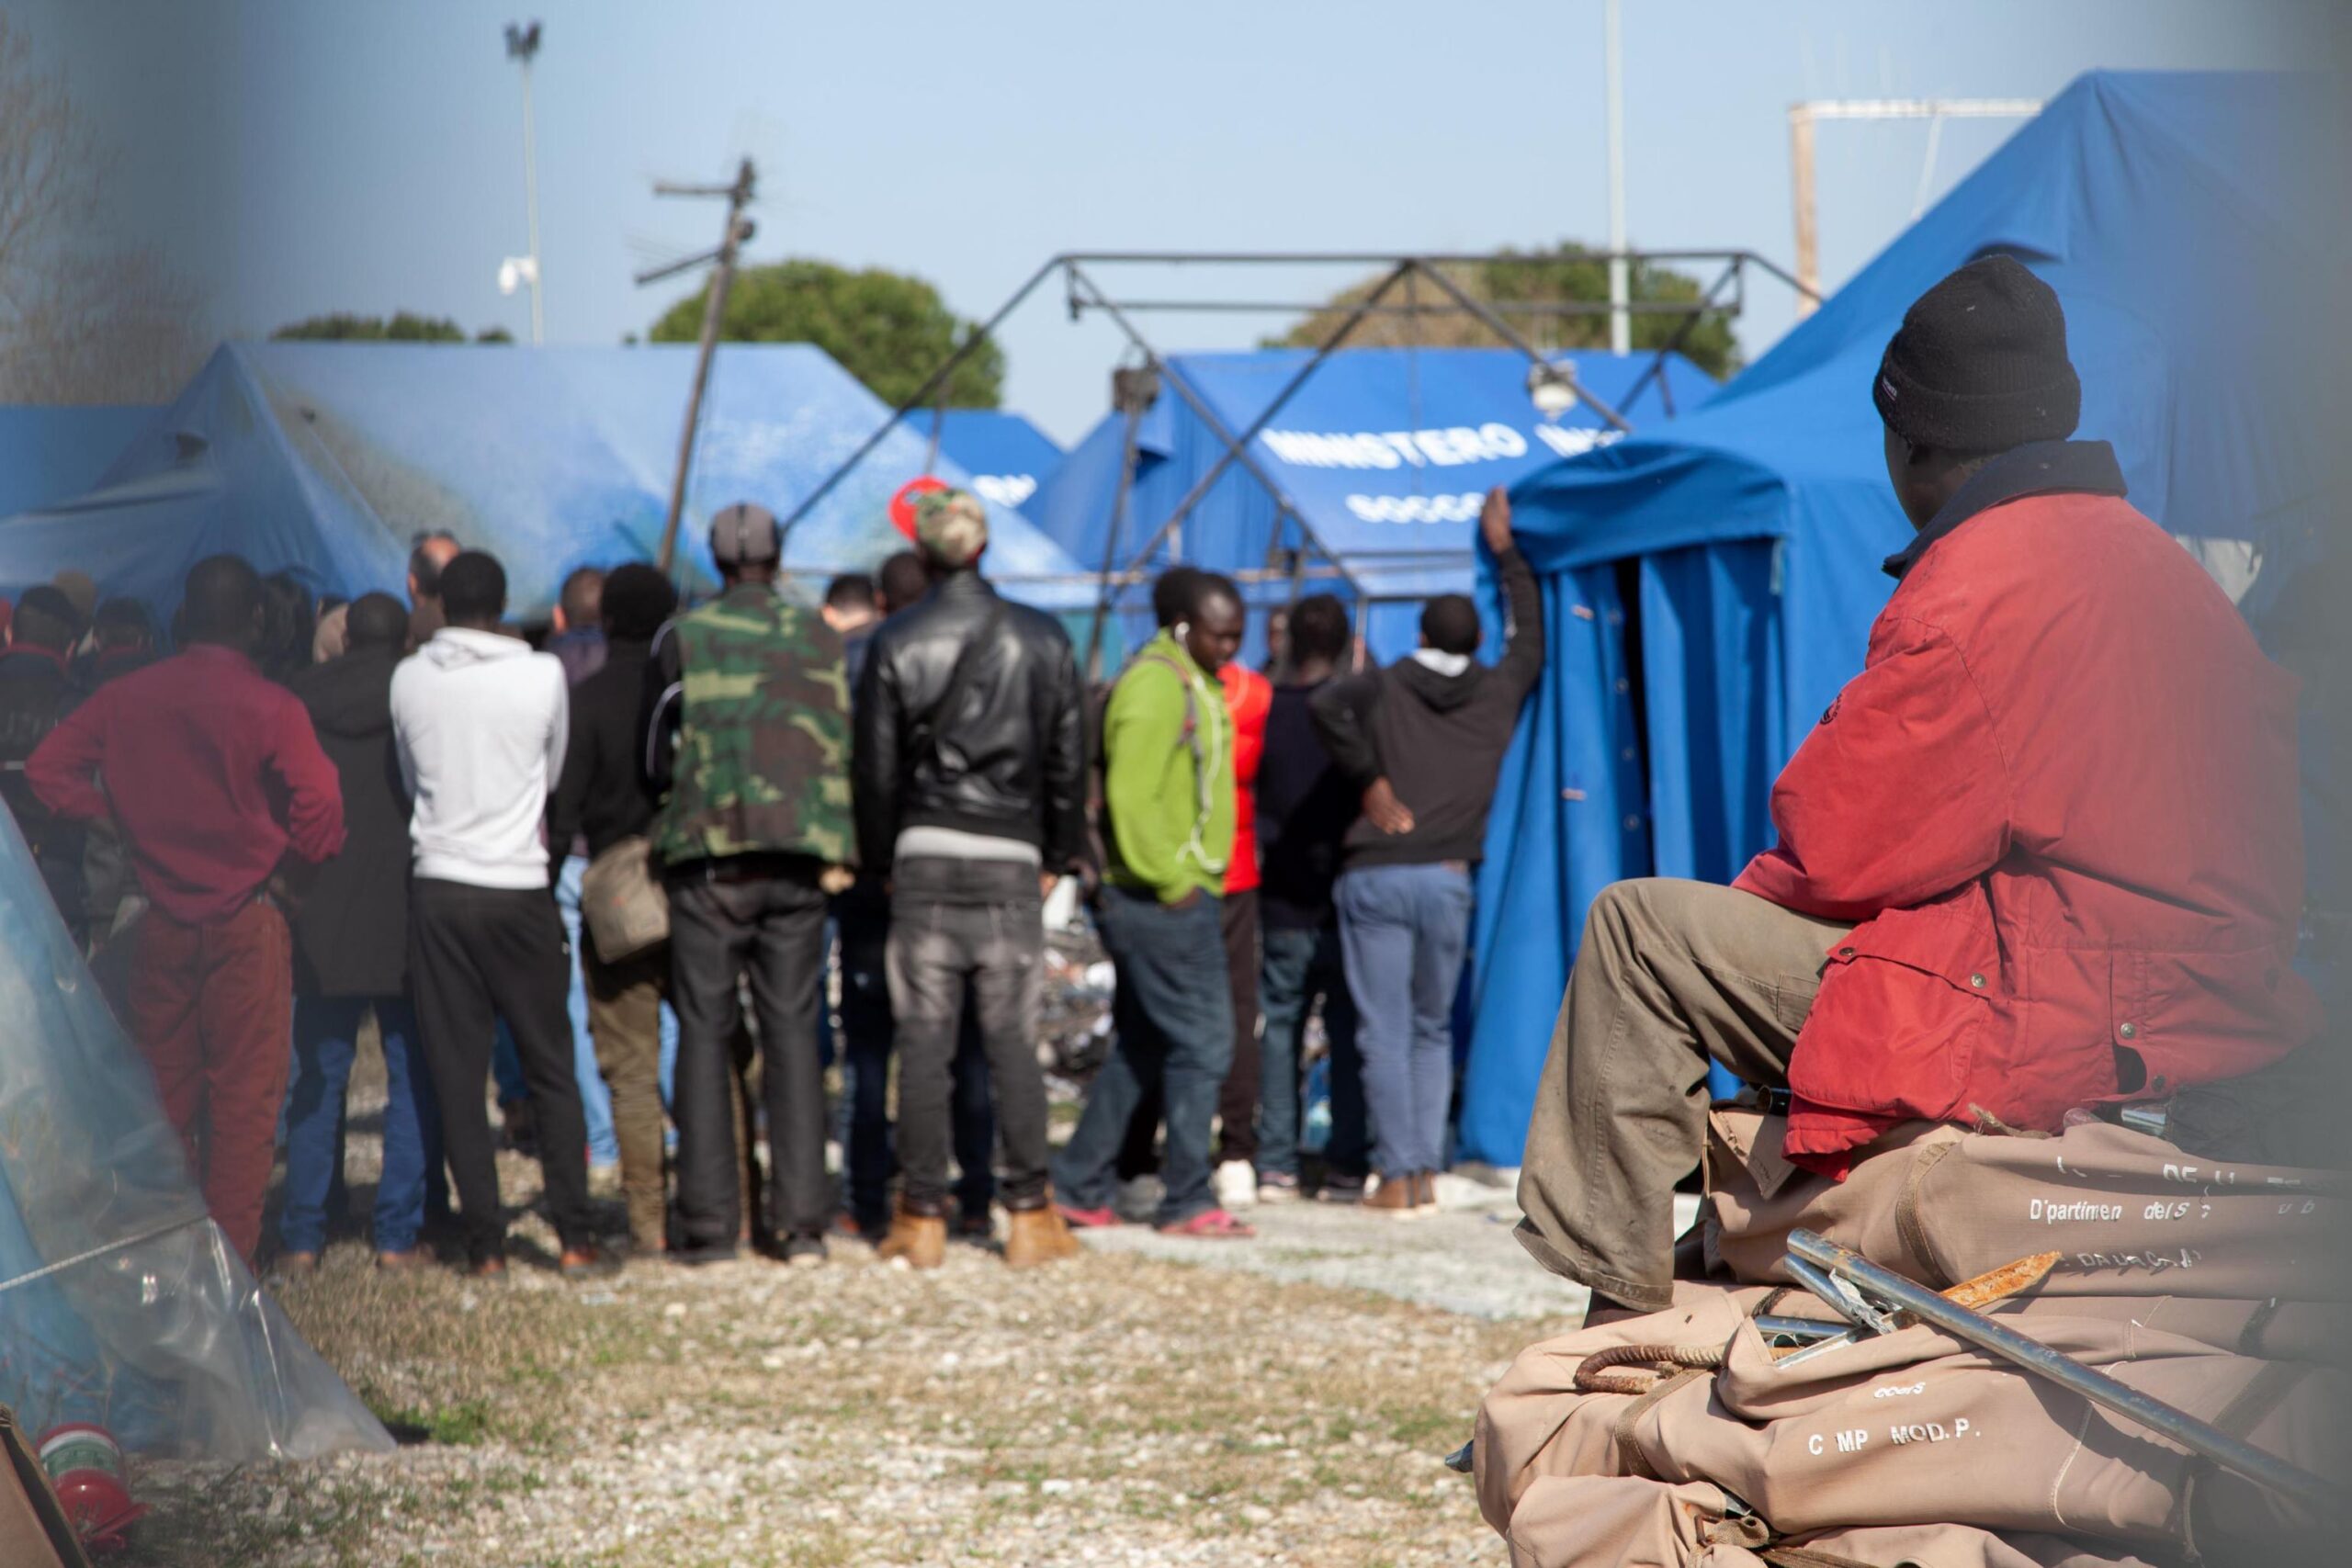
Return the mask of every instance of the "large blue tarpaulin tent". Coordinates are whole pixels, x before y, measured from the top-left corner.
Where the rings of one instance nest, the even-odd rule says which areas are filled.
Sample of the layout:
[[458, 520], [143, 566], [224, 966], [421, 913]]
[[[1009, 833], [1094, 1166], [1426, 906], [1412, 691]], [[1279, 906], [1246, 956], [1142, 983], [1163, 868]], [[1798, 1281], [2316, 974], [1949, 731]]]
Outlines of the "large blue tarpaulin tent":
[[[401, 589], [413, 536], [438, 527], [499, 555], [509, 570], [516, 615], [544, 615], [571, 569], [654, 556], [662, 528], [695, 351], [683, 345], [612, 348], [271, 342], [222, 346], [177, 400], [151, 420], [91, 492], [0, 523], [0, 592], [11, 595], [69, 567], [168, 614], [188, 565], [214, 551], [238, 551], [266, 571], [289, 570], [322, 593]], [[784, 516], [888, 414], [872, 394], [821, 351], [807, 345], [724, 345], [716, 355], [682, 525], [681, 558], [694, 581], [712, 581], [706, 533], [710, 513], [735, 500], [758, 500]], [[890, 494], [925, 469], [929, 448], [919, 432], [903, 426], [791, 531], [785, 565], [820, 588], [826, 574], [871, 568], [903, 542], [888, 519]], [[991, 570], [1032, 581], [1023, 595], [1039, 603], [1089, 603], [1070, 558], [1012, 510], [992, 506]], [[940, 475], [961, 483], [965, 471], [943, 457]]]
[[1480, 885], [1473, 1026], [1459, 1132], [1464, 1157], [1515, 1166], [1587, 903], [1609, 881], [1650, 873], [1725, 881], [1770, 840], [1769, 784], [1862, 657], [1869, 625], [1893, 586], [1878, 564], [1910, 536], [1889, 491], [1870, 384], [1880, 354], [1912, 299], [1954, 268], [1994, 250], [2016, 254], [2058, 290], [2085, 391], [2080, 435], [2114, 443], [2137, 507], [2201, 548], [2238, 541], [2240, 560], [2266, 561], [2246, 608], [2323, 534], [2320, 463], [2330, 441], [2282, 321], [2281, 300], [2340, 299], [2345, 255], [2313, 238], [2289, 172], [2335, 166], [2310, 150], [2334, 143], [2320, 88], [2288, 78], [2224, 74], [2095, 74], [2075, 83], [1810, 318], [1695, 415], [1523, 478], [1514, 489], [1521, 540], [1544, 585], [1550, 662], [1502, 773]]
[[[1247, 448], [1291, 505], [1286, 518], [1260, 478], [1234, 463], [1173, 531], [1154, 540], [1184, 497], [1227, 454], [1226, 441], [1176, 388], [1167, 386], [1137, 423], [1133, 491], [1114, 535], [1126, 419], [1114, 412], [1071, 453], [1027, 513], [1090, 570], [1154, 569], [1176, 561], [1222, 571], [1271, 573], [1250, 595], [1259, 603], [1280, 603], [1291, 591], [1283, 578], [1292, 551], [1310, 556], [1301, 584], [1363, 603], [1369, 646], [1383, 660], [1401, 657], [1414, 646], [1419, 600], [1473, 587], [1472, 546], [1483, 491], [1614, 437], [1604, 418], [1582, 402], [1547, 419], [1530, 396], [1530, 358], [1514, 349], [1341, 349], [1312, 370]], [[1227, 436], [1248, 432], [1307, 364], [1309, 350], [1170, 355], [1162, 371], [1197, 397]], [[1702, 405], [1715, 383], [1682, 357], [1574, 352], [1557, 359], [1638, 431]]]
[[93, 486], [158, 411], [141, 405], [0, 405], [0, 518], [79, 494]]
[[1064, 457], [1063, 450], [1023, 414], [993, 410], [950, 409], [907, 415], [906, 425], [926, 440], [935, 439], [939, 453], [966, 471], [975, 492], [1001, 506], [1023, 508], [1058, 467]]

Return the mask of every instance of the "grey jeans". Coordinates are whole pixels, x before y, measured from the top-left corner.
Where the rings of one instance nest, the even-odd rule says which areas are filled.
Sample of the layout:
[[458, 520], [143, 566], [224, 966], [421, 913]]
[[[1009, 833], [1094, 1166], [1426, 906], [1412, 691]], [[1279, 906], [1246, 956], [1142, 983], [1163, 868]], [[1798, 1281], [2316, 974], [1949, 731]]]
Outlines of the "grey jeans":
[[1711, 884], [1649, 878], [1604, 888], [1591, 906], [1532, 1116], [1519, 1190], [1521, 1243], [1544, 1266], [1624, 1305], [1658, 1311], [1671, 1303], [1672, 1192], [1703, 1156], [1711, 1058], [1751, 1084], [1781, 1086], [1798, 1032], [1810, 1010], [1830, 950], [1848, 926], [1792, 912], [1749, 894]]
[[897, 1147], [903, 1177], [903, 1201], [917, 1213], [944, 1213], [948, 1195], [953, 1066], [967, 991], [989, 1064], [1002, 1164], [1001, 1200], [1010, 1210], [1039, 1207], [1045, 1202], [1047, 1179], [1046, 1099], [1036, 1047], [1044, 938], [1038, 870], [1033, 863], [912, 858], [895, 866], [887, 964], [899, 1069]]

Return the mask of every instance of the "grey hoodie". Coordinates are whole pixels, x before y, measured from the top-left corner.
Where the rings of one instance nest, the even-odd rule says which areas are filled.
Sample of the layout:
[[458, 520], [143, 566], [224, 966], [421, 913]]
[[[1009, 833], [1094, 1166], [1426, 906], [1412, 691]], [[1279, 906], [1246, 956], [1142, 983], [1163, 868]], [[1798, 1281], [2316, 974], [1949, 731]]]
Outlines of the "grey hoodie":
[[414, 804], [410, 829], [416, 876], [500, 888], [541, 888], [549, 885], [542, 824], [548, 791], [560, 774], [569, 726], [567, 684], [560, 662], [500, 633], [446, 626], [393, 674], [390, 702], [400, 767]]

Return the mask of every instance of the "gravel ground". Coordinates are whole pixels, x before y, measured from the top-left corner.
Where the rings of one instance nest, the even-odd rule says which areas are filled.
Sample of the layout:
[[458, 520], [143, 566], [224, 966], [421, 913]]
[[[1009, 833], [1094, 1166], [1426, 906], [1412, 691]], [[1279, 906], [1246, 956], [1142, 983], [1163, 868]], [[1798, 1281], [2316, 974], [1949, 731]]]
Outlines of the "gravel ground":
[[[1246, 1273], [1279, 1281], [1370, 1291], [1451, 1313], [1499, 1321], [1580, 1319], [1589, 1299], [1587, 1290], [1535, 1267], [1511, 1235], [1520, 1216], [1512, 1188], [1448, 1175], [1439, 1178], [1440, 1212], [1403, 1222], [1356, 1208], [1307, 1203], [1259, 1206], [1246, 1216], [1260, 1235], [1250, 1242], [1217, 1243], [1166, 1237], [1141, 1224], [1090, 1234], [1085, 1239], [1094, 1250], [1111, 1255], [1147, 1257]], [[1687, 1194], [1676, 1199], [1675, 1234], [1680, 1235], [1696, 1216], [1697, 1198]]]
[[[600, 1285], [571, 1286], [525, 1262], [504, 1286], [477, 1287], [447, 1271], [383, 1277], [358, 1236], [334, 1242], [318, 1274], [278, 1288], [288, 1314], [370, 1404], [413, 1440], [395, 1455], [279, 1465], [141, 1464], [133, 1484], [153, 1509], [128, 1561], [158, 1568], [318, 1564], [1396, 1564], [1496, 1563], [1502, 1553], [1442, 1455], [1466, 1438], [1477, 1400], [1521, 1344], [1575, 1323], [1581, 1297], [1537, 1270], [1509, 1238], [1509, 1193], [1449, 1183], [1447, 1213], [1410, 1224], [1310, 1205], [1257, 1211], [1257, 1243], [1173, 1242], [1137, 1228], [1102, 1234], [1073, 1262], [1016, 1276], [981, 1247], [959, 1245], [935, 1275], [880, 1266], [862, 1245], [836, 1241], [831, 1267], [807, 1271], [751, 1259], [692, 1273], [647, 1261]], [[371, 1199], [374, 1121], [361, 1103], [352, 1118], [355, 1209]], [[553, 1245], [544, 1222], [528, 1213], [516, 1220], [519, 1258]], [[534, 1167], [503, 1157], [510, 1202], [535, 1194]]]

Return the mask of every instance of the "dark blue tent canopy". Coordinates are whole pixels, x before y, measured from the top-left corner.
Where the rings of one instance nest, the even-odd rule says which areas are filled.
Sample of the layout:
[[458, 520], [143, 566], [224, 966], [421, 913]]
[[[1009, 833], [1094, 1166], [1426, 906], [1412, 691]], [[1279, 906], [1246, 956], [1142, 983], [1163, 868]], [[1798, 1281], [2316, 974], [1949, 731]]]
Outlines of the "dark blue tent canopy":
[[51, 406], [0, 405], [0, 518], [77, 495], [93, 486], [158, 411], [140, 405]]
[[[1029, 515], [1090, 570], [1184, 563], [1227, 572], [1284, 571], [1290, 550], [1315, 552], [1303, 583], [1364, 603], [1370, 646], [1381, 659], [1397, 658], [1413, 647], [1419, 602], [1431, 593], [1471, 591], [1476, 519], [1484, 491], [1614, 438], [1603, 418], [1582, 402], [1548, 420], [1531, 400], [1528, 357], [1513, 349], [1366, 348], [1337, 352], [1311, 373], [1248, 447], [1295, 511], [1277, 527], [1278, 506], [1258, 477], [1231, 465], [1170, 536], [1153, 537], [1227, 448], [1177, 387], [1168, 386], [1137, 424], [1136, 479], [1124, 520], [1113, 530], [1125, 434], [1124, 417], [1110, 415], [1072, 453], [1028, 508]], [[1680, 355], [1578, 354], [1558, 355], [1580, 382], [1640, 431], [1703, 404], [1715, 383]], [[1309, 350], [1171, 355], [1164, 371], [1194, 395], [1228, 435], [1246, 432], [1309, 362]], [[1272, 580], [1251, 594], [1262, 603], [1288, 597], [1288, 583]]]
[[[509, 570], [516, 615], [544, 614], [573, 567], [652, 558], [659, 546], [694, 359], [690, 347], [530, 348], [514, 346], [273, 342], [224, 345], [175, 403], [153, 417], [90, 493], [0, 523], [0, 591], [12, 594], [70, 566], [168, 614], [188, 566], [208, 553], [236, 550], [266, 571], [291, 570], [322, 593], [401, 589], [413, 536], [440, 527], [500, 556]], [[886, 408], [822, 351], [808, 345], [725, 345], [715, 357], [680, 537], [688, 574], [708, 582], [707, 519], [719, 506], [750, 498], [786, 516], [887, 414]], [[891, 493], [925, 469], [926, 441], [903, 426], [791, 531], [785, 565], [818, 586], [833, 571], [868, 570], [903, 542], [887, 516]], [[1091, 604], [1071, 559], [1015, 512], [992, 505], [990, 566], [998, 575], [1029, 580], [1022, 596], [1049, 605]], [[940, 475], [965, 483], [964, 469], [943, 458]]]
[[2080, 434], [2115, 444], [2136, 506], [2201, 550], [2233, 589], [2260, 562], [2256, 597], [2322, 537], [2322, 456], [2342, 433], [2320, 428], [2309, 367], [2283, 334], [2281, 301], [2339, 299], [2346, 258], [2312, 232], [2313, 209], [2286, 185], [2295, 171], [2335, 166], [2313, 150], [2336, 144], [2320, 84], [2249, 74], [2095, 74], [2075, 82], [1824, 306], [1696, 414], [1522, 478], [1514, 490], [1521, 542], [1544, 580], [1550, 664], [1502, 773], [1480, 886], [1474, 1029], [1464, 1092], [1460, 1145], [1466, 1157], [1515, 1166], [1587, 903], [1609, 881], [1652, 873], [1725, 881], [1770, 840], [1770, 781], [1863, 657], [1869, 625], [1892, 588], [1878, 563], [1910, 536], [1890, 493], [1869, 385], [1882, 350], [1912, 300], [1951, 269], [1994, 250], [2017, 254], [2060, 293], [2085, 393]]
[[952, 409], [908, 415], [906, 425], [926, 440], [936, 438], [939, 454], [966, 470], [975, 492], [1000, 505], [1016, 509], [1023, 507], [1063, 461], [1063, 450], [1023, 414], [991, 410]]

